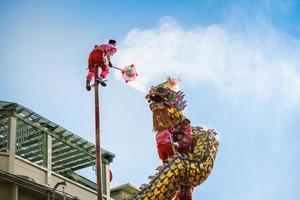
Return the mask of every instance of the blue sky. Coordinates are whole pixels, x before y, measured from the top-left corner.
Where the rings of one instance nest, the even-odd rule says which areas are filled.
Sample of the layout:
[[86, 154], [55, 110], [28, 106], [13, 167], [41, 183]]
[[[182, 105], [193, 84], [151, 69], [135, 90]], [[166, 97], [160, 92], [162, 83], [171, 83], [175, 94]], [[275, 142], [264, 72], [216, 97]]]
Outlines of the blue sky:
[[[13, 101], [27, 107], [90, 141], [94, 141], [93, 93], [85, 91], [85, 82], [87, 58], [93, 45], [106, 42], [109, 38], [115, 38], [118, 42], [119, 50], [112, 60], [118, 66], [135, 63], [139, 72], [139, 79], [133, 84], [126, 84], [121, 80], [117, 71], [111, 72], [107, 88], [102, 88], [100, 97], [102, 146], [117, 155], [111, 166], [114, 176], [112, 187], [129, 182], [138, 185], [146, 182], [148, 177], [160, 163], [156, 151], [154, 136], [151, 125], [151, 113], [144, 98], [144, 90], [148, 90], [151, 85], [161, 82], [168, 75], [182, 75], [181, 89], [185, 92], [188, 103], [186, 114], [193, 124], [215, 129], [219, 132], [220, 146], [214, 170], [206, 182], [194, 191], [194, 199], [226, 200], [255, 199], [282, 199], [295, 200], [300, 198], [299, 186], [300, 182], [299, 142], [300, 92], [300, 3], [296, 1], [162, 1], [42, 1], [0, 1], [0, 100]], [[91, 170], [81, 171], [87, 177], [94, 178], [94, 174]]]

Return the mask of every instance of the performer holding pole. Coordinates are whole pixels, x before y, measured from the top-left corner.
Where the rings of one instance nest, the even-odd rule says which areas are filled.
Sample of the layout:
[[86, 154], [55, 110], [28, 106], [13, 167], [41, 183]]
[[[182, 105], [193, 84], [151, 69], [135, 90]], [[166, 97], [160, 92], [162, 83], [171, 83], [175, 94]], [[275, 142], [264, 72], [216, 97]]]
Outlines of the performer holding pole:
[[[101, 152], [100, 131], [100, 117], [99, 94], [99, 83], [104, 87], [108, 84], [104, 83], [107, 81], [106, 78], [109, 73], [109, 68], [114, 68], [121, 71], [122, 76], [126, 83], [133, 80], [137, 77], [137, 73], [133, 64], [127, 66], [123, 69], [113, 66], [111, 62], [110, 57], [117, 51], [116, 44], [115, 40], [111, 39], [107, 44], [103, 44], [98, 46], [96, 45], [90, 54], [88, 60], [88, 73], [86, 77], [86, 88], [89, 92], [91, 89], [91, 85], [90, 83], [94, 77], [94, 82], [93, 87], [94, 85], [95, 105], [95, 128], [96, 150], [96, 164], [97, 186], [97, 191], [98, 195], [97, 200], [103, 200], [103, 193], [102, 188], [103, 190], [102, 179], [102, 156]], [[99, 68], [101, 68], [101, 74], [98, 73]]]
[[[110, 57], [117, 51], [116, 44], [115, 40], [111, 39], [107, 44], [103, 44], [98, 46], [96, 45], [90, 54], [88, 60], [88, 70], [89, 68], [88, 74], [86, 78], [86, 88], [89, 92], [91, 89], [90, 81], [94, 78], [94, 82], [95, 108], [95, 129], [96, 151], [96, 165], [97, 187], [97, 200], [103, 200], [103, 194], [102, 190], [103, 186], [102, 181], [102, 156], [101, 151], [100, 128], [100, 119], [99, 96], [99, 82], [102, 86], [106, 86], [106, 78], [109, 73], [109, 67], [113, 66], [111, 62]], [[100, 78], [98, 73], [99, 67], [101, 69]]]

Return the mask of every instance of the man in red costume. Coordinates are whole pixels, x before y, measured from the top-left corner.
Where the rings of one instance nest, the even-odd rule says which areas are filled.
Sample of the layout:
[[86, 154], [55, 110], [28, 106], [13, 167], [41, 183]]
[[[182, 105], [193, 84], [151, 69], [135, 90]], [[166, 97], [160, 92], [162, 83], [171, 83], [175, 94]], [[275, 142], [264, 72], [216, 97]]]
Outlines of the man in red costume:
[[174, 130], [170, 129], [165, 129], [163, 130], [158, 132], [156, 135], [157, 148], [159, 157], [162, 161], [164, 163], [168, 163], [168, 160], [166, 160], [175, 154], [175, 150], [174, 145], [172, 141], [172, 134]]
[[88, 60], [88, 74], [86, 78], [86, 88], [89, 92], [91, 89], [90, 83], [93, 78], [95, 74], [95, 67], [99, 67], [101, 68], [101, 72], [98, 80], [102, 86], [106, 86], [106, 83], [105, 83], [107, 75], [109, 74], [109, 67], [110, 67], [114, 66], [112, 65], [110, 57], [114, 55], [115, 54], [117, 50], [116, 45], [116, 41], [112, 39], [110, 40], [109, 40], [108, 44], [96, 45], [90, 54]]
[[187, 154], [192, 152], [192, 136], [191, 131], [190, 120], [186, 118], [175, 128], [177, 129], [171, 128], [165, 129], [160, 131], [156, 134], [156, 138], [157, 146], [159, 157], [163, 162], [164, 163], [168, 163], [167, 159], [174, 155], [177, 152], [181, 154]]
[[186, 118], [178, 125], [178, 126], [176, 130], [173, 135], [173, 141], [176, 142], [177, 151], [181, 154], [187, 154], [192, 152], [192, 136], [191, 131], [190, 120]]

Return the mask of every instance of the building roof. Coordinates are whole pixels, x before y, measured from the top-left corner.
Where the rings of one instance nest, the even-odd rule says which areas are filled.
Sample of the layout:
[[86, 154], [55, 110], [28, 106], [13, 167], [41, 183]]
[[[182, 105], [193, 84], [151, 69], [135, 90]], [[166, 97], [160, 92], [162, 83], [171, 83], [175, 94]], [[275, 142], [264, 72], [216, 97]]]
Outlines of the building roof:
[[[93, 166], [95, 162], [96, 150], [95, 145], [91, 143], [61, 126], [43, 117], [29, 109], [21, 105], [12, 102], [0, 101], [0, 115], [7, 116], [14, 116], [19, 120], [30, 125], [31, 129], [30, 130], [26, 129], [27, 138], [31, 138], [25, 140], [19, 139], [17, 144], [23, 148], [18, 148], [17, 153], [26, 159], [39, 164], [43, 162], [43, 158], [37, 150], [38, 148], [41, 135], [46, 135], [48, 134], [52, 136], [52, 170], [58, 173], [62, 173], [70, 170], [73, 171], [88, 167]], [[115, 155], [108, 151], [101, 149], [103, 161], [108, 163], [112, 162]], [[1, 133], [5, 130], [0, 128], [0, 135], [3, 137], [8, 137]], [[0, 124], [5, 124], [4, 119], [0, 117]], [[0, 150], [4, 147], [0, 145]], [[22, 129], [22, 127], [18, 127], [17, 129]]]
[[124, 191], [130, 194], [135, 194], [140, 191], [138, 188], [130, 183], [126, 183], [126, 184], [121, 185], [117, 187], [111, 189], [111, 194], [117, 193], [121, 191]]

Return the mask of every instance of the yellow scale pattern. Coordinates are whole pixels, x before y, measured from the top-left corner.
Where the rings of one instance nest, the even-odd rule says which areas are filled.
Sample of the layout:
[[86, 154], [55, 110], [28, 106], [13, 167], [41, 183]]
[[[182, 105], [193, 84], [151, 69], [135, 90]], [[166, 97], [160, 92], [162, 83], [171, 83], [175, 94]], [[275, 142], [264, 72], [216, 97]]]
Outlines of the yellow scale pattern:
[[173, 158], [169, 159], [169, 163], [165, 166], [160, 166], [157, 168], [158, 172], [154, 177], [148, 177], [151, 179], [149, 184], [143, 184], [141, 187], [141, 191], [134, 196], [129, 199], [144, 200], [168, 200], [172, 199], [175, 195], [179, 185], [188, 185], [194, 187], [199, 185], [205, 181], [209, 175], [213, 167], [217, 152], [219, 143], [216, 137], [216, 132], [213, 130], [204, 130], [199, 127], [192, 127], [193, 148], [193, 152], [191, 154], [182, 156], [183, 155], [175, 155]]

